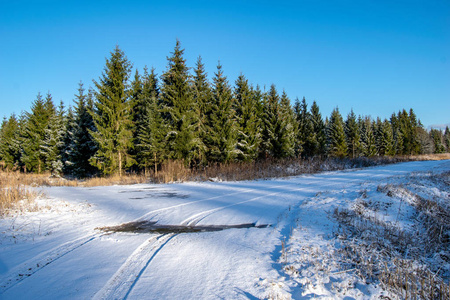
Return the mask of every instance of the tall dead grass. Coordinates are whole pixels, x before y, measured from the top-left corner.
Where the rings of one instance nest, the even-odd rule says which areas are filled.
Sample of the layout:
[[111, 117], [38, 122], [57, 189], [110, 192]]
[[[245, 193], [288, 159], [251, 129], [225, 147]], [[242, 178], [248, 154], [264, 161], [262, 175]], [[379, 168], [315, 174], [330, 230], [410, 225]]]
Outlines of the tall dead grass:
[[34, 201], [39, 195], [39, 193], [28, 186], [28, 187], [24, 184], [29, 178], [19, 173], [14, 173], [0, 172], [0, 217], [7, 215], [13, 211], [19, 212], [36, 210], [37, 208]]
[[345, 159], [316, 157], [305, 159], [298, 158], [286, 159], [269, 159], [252, 162], [241, 162], [219, 163], [190, 169], [183, 161], [165, 161], [156, 171], [152, 170], [144, 174], [129, 173], [122, 176], [117, 175], [96, 177], [84, 179], [75, 179], [52, 176], [48, 174], [25, 174], [17, 172], [5, 172], [5, 174], [14, 174], [23, 186], [82, 186], [86, 187], [99, 186], [122, 185], [146, 183], [167, 183], [189, 181], [236, 181], [275, 178], [317, 173], [324, 171], [332, 171], [375, 166], [415, 160], [450, 159], [450, 154], [438, 154], [436, 155], [418, 156], [355, 158], [343, 158]]

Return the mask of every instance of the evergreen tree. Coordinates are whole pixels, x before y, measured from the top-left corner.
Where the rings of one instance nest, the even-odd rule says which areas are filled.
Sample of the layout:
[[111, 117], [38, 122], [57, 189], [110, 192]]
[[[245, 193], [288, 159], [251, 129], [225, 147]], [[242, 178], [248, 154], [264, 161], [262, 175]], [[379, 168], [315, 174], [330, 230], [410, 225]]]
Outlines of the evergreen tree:
[[262, 139], [260, 147], [260, 155], [262, 158], [277, 157], [278, 153], [277, 154], [276, 135], [276, 131], [278, 126], [279, 102], [279, 97], [274, 84], [271, 87], [268, 93], [264, 93], [263, 96], [262, 107], [263, 105], [262, 114]]
[[280, 157], [291, 157], [295, 155], [294, 146], [295, 148], [296, 133], [297, 129], [294, 112], [290, 104], [290, 100], [284, 90], [280, 99], [279, 121], [280, 119], [280, 130], [278, 131], [278, 135], [282, 149], [281, 152]]
[[207, 74], [201, 57], [199, 56], [197, 60], [196, 67], [194, 70], [194, 73], [192, 85], [193, 91], [193, 99], [196, 111], [198, 118], [198, 122], [196, 128], [196, 135], [198, 138], [197, 150], [195, 154], [194, 160], [196, 165], [203, 165], [207, 163], [206, 154], [207, 150], [206, 147], [205, 142], [207, 138], [207, 118], [210, 113], [208, 110], [210, 106], [210, 102], [212, 97], [211, 91], [211, 87], [207, 79]]
[[233, 96], [231, 88], [228, 83], [227, 79], [222, 72], [222, 67], [219, 62], [217, 67], [217, 71], [213, 80], [214, 83], [212, 91], [212, 95], [207, 122], [207, 137], [205, 141], [207, 152], [207, 157], [209, 162], [226, 162], [235, 158], [236, 154], [236, 132], [237, 134], [233, 106]]
[[374, 122], [372, 122], [371, 118], [366, 116], [367, 117], [363, 118], [361, 123], [360, 124], [361, 145], [362, 151], [363, 156], [368, 157], [372, 157], [376, 155], [377, 155], [376, 141], [375, 137], [374, 126]]
[[90, 163], [90, 159], [97, 153], [97, 145], [91, 134], [96, 131], [96, 129], [93, 118], [90, 112], [94, 111], [93, 91], [90, 91], [87, 96], [84, 92], [85, 91], [82, 83], [80, 81], [78, 92], [75, 96], [75, 115], [72, 117], [68, 116], [68, 131], [70, 134], [70, 150], [65, 152], [69, 154], [65, 163], [68, 169], [71, 170], [74, 176], [81, 178], [92, 176], [96, 173], [97, 168]]
[[237, 139], [238, 159], [245, 161], [253, 161], [257, 157], [260, 140], [260, 120], [258, 114], [258, 106], [257, 99], [254, 94], [254, 93], [249, 85], [248, 81], [242, 73], [235, 82], [235, 108], [238, 130]]
[[446, 126], [446, 128], [444, 132], [444, 143], [446, 147], [447, 150], [445, 151], [450, 152], [450, 131], [448, 126]]
[[66, 131], [63, 137], [63, 149], [61, 155], [61, 160], [63, 163], [63, 167], [62, 172], [66, 175], [73, 175], [72, 162], [70, 159], [70, 155], [72, 154], [73, 148], [73, 133], [75, 125], [75, 118], [72, 107], [69, 106], [65, 120], [66, 120], [65, 127]]
[[42, 142], [45, 137], [45, 130], [46, 130], [50, 120], [53, 116], [55, 114], [53, 102], [50, 94], [48, 94], [45, 100], [45, 102], [40, 93], [38, 94], [36, 99], [33, 103], [31, 109], [31, 113], [26, 113], [26, 119], [20, 140], [22, 145], [21, 152], [21, 161], [24, 165], [26, 171], [30, 171], [40, 173], [45, 170], [45, 158], [41, 151]]
[[444, 153], [446, 152], [446, 148], [444, 144], [444, 138], [443, 134], [441, 130], [433, 129], [431, 129], [429, 134], [431, 139], [433, 140], [434, 146], [434, 153]]
[[348, 151], [348, 156], [354, 158], [358, 156], [359, 156], [360, 142], [359, 128], [357, 123], [356, 116], [352, 109], [350, 113], [349, 113], [345, 122], [345, 129], [346, 139]]
[[338, 108], [334, 108], [332, 112], [328, 123], [327, 130], [327, 152], [329, 156], [337, 157], [342, 158], [346, 156], [348, 151], [344, 127], [344, 122]]
[[296, 119], [297, 124], [296, 137], [296, 142], [295, 151], [297, 156], [301, 155], [303, 157], [310, 157], [314, 155], [316, 150], [317, 144], [315, 137], [314, 126], [311, 113], [308, 110], [305, 97], [303, 97], [301, 104], [297, 97], [294, 108]]
[[157, 76], [154, 69], [152, 69], [150, 74], [145, 70], [143, 85], [142, 96], [139, 100], [142, 104], [143, 109], [142, 110], [142, 121], [137, 129], [137, 147], [138, 153], [137, 160], [139, 165], [146, 172], [152, 167], [157, 173], [157, 167], [166, 157], [164, 153], [165, 137], [165, 132], [163, 128], [163, 122], [160, 107], [158, 103], [159, 96], [159, 92]]
[[16, 116], [13, 114], [7, 119], [5, 118], [2, 123], [0, 131], [0, 160], [5, 167], [9, 169], [13, 169], [18, 166], [18, 162], [20, 158], [20, 145], [18, 141], [20, 131], [19, 130], [19, 122]]
[[[134, 146], [139, 143], [138, 139], [139, 129], [144, 121], [145, 117], [145, 111], [149, 108], [146, 107], [146, 103], [141, 101], [142, 97], [143, 88], [143, 84], [141, 76], [136, 68], [134, 79], [132, 80], [129, 93], [130, 93], [130, 98], [129, 100], [132, 107], [131, 111], [133, 123], [132, 127], [133, 137], [133, 144]], [[139, 166], [139, 151], [137, 147], [133, 147], [133, 148], [129, 150], [130, 155], [135, 159]], [[146, 67], [144, 67], [144, 77], [148, 72]]]
[[404, 138], [402, 132], [400, 128], [400, 122], [394, 112], [391, 116], [390, 121], [393, 133], [394, 141], [394, 148], [395, 154], [399, 155], [403, 155], [403, 140]]
[[45, 135], [44, 139], [40, 148], [41, 154], [45, 160], [45, 165], [46, 169], [50, 171], [54, 175], [60, 175], [63, 168], [63, 164], [61, 155], [63, 150], [64, 143], [63, 139], [66, 131], [65, 122], [65, 115], [64, 106], [61, 101], [59, 108], [53, 115], [50, 119], [47, 127], [45, 130]]
[[129, 150], [133, 146], [132, 135], [132, 124], [131, 105], [128, 81], [130, 76], [131, 66], [123, 51], [117, 46], [106, 61], [106, 65], [103, 73], [98, 82], [94, 81], [97, 90], [95, 94], [96, 98], [92, 115], [96, 129], [96, 131], [90, 131], [98, 147], [96, 154], [90, 160], [91, 164], [95, 166], [105, 174], [109, 174], [118, 173], [120, 177], [124, 168], [132, 165], [135, 162], [129, 154]]
[[162, 75], [161, 96], [161, 101], [164, 124], [166, 131], [166, 148], [169, 159], [178, 159], [185, 160], [185, 164], [190, 164], [193, 159], [194, 149], [198, 148], [200, 144], [198, 137], [196, 135], [198, 123], [198, 117], [193, 100], [193, 95], [191, 87], [189, 83], [190, 81], [189, 70], [183, 57], [184, 49], [181, 49], [178, 39], [176, 45], [171, 57], [168, 57], [168, 66], [166, 72]]
[[312, 126], [312, 130], [313, 136], [311, 140], [311, 144], [312, 146], [311, 151], [311, 155], [316, 156], [320, 156], [325, 154], [326, 136], [325, 124], [320, 113], [319, 108], [315, 100], [311, 106], [310, 113]]
[[382, 156], [391, 156], [395, 155], [395, 151], [394, 140], [393, 134], [392, 127], [388, 120], [385, 119], [382, 123], [380, 120], [380, 124], [377, 126], [376, 135], [375, 133], [376, 139], [376, 145], [378, 154]]

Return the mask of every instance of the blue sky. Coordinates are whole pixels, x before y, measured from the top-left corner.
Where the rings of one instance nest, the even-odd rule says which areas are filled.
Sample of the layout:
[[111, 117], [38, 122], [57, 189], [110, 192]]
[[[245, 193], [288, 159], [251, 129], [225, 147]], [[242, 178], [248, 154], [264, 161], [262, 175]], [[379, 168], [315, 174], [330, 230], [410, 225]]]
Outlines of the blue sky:
[[167, 65], [166, 57], [173, 51], [176, 39], [180, 39], [189, 66], [194, 67], [197, 57], [201, 55], [211, 79], [219, 59], [231, 85], [242, 71], [252, 84], [269, 87], [273, 82], [281, 94], [283, 88], [291, 99], [306, 97], [308, 105], [316, 100], [324, 117], [329, 116], [333, 108], [338, 106], [344, 118], [352, 108], [356, 114], [386, 118], [401, 109], [413, 108], [425, 126], [450, 123], [450, 2], [446, 0], [336, 1], [73, 1], [0, 1], [0, 117], [29, 110], [38, 93], [51, 93], [55, 102], [63, 100], [66, 105], [71, 104], [81, 79], [87, 88], [100, 76], [109, 53], [118, 44], [136, 68], [142, 71], [144, 66], [155, 67], [157, 73], [162, 75]]

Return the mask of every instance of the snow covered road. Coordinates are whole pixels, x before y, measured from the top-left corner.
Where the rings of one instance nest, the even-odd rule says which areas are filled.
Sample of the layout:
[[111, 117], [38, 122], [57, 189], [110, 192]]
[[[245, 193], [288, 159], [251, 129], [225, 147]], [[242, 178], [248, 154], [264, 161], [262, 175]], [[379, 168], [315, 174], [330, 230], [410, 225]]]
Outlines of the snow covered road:
[[[383, 182], [388, 178], [404, 176], [413, 172], [440, 170], [450, 170], [450, 161], [431, 161], [427, 162], [413, 162], [359, 170], [334, 172], [280, 179], [239, 182], [213, 182], [158, 185], [148, 184], [88, 188], [58, 187], [43, 188], [44, 197], [38, 201], [40, 205], [50, 207], [39, 212], [31, 212], [17, 217], [0, 220], [0, 299], [256, 299], [279, 295], [301, 297], [301, 287], [292, 285], [282, 270], [280, 259], [285, 242], [302, 220], [306, 220], [302, 226], [311, 226], [314, 215], [302, 215], [315, 211], [303, 207], [319, 194], [328, 191], [350, 192], [358, 191], [362, 184]], [[139, 221], [155, 222], [159, 225], [194, 226], [237, 226], [241, 224], [270, 225], [266, 228], [233, 228], [212, 232], [165, 233], [104, 232], [97, 228]], [[317, 202], [316, 211], [331, 209], [330, 205]], [[302, 238], [316, 238], [319, 233], [310, 228], [310, 237], [303, 233]], [[328, 226], [329, 221], [318, 215], [317, 221]]]

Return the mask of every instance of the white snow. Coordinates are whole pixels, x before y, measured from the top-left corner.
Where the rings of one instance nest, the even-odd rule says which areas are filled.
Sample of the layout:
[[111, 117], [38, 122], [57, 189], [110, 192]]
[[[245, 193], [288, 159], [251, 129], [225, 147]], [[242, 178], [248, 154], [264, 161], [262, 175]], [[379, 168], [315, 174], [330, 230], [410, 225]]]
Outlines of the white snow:
[[[369, 299], [388, 294], [375, 284], [361, 280], [353, 270], [340, 270], [334, 254], [340, 246], [340, 239], [334, 235], [338, 225], [331, 215], [335, 207], [353, 207], [365, 189], [369, 199], [379, 186], [398, 183], [413, 172], [440, 172], [450, 170], [450, 160], [406, 163], [358, 170], [333, 172], [279, 179], [238, 182], [192, 182], [160, 185], [148, 184], [86, 188], [78, 187], [42, 187], [43, 196], [37, 201], [40, 210], [0, 220], [0, 299], [272, 299], [346, 298]], [[245, 228], [206, 232], [176, 233], [146, 233], [104, 232], [97, 228], [135, 221], [152, 221], [160, 225], [213, 226], [246, 224], [271, 225], [266, 228]], [[382, 219], [406, 227], [411, 226], [408, 215], [412, 212], [401, 209], [386, 196], [379, 201], [389, 207]], [[430, 187], [430, 193], [442, 196], [442, 191]]]

